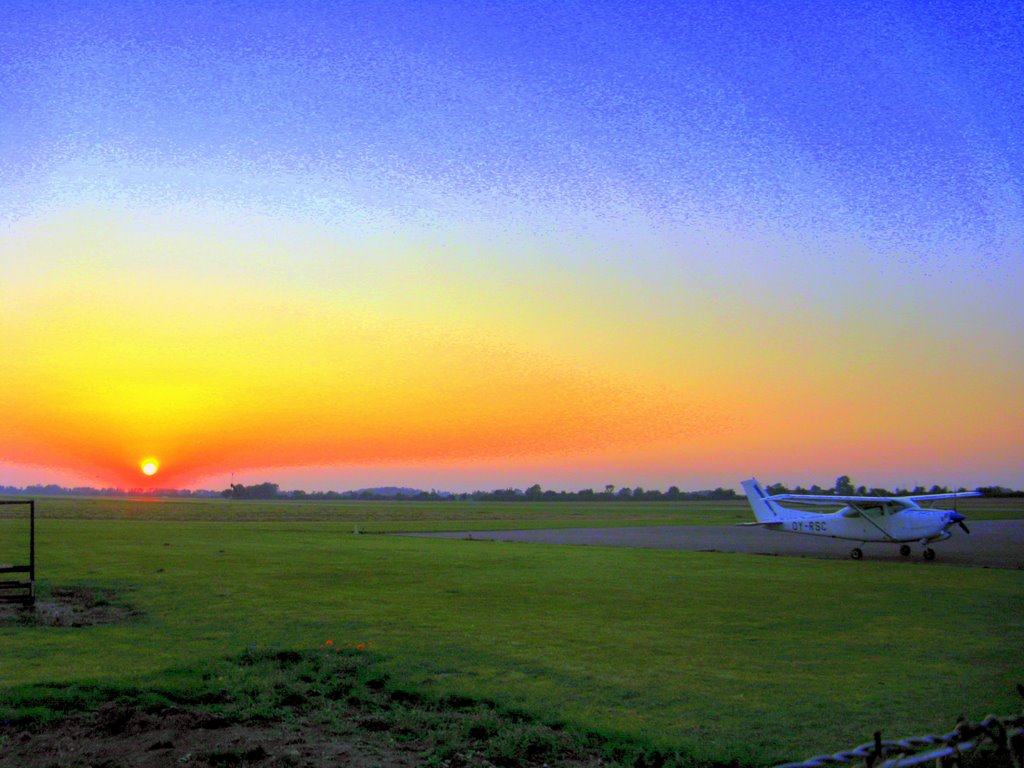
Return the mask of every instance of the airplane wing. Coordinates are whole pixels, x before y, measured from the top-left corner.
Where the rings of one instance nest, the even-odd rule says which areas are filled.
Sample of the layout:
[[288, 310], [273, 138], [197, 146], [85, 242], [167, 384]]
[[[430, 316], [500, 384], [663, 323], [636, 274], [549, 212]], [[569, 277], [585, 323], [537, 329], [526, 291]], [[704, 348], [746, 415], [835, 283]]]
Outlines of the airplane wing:
[[812, 505], [832, 506], [847, 505], [847, 509], [843, 510], [843, 517], [857, 517], [863, 512], [888, 506], [911, 508], [916, 507], [918, 502], [982, 496], [978, 491], [906, 496], [852, 496], [796, 494], [779, 494], [766, 497], [766, 500]]
[[767, 498], [776, 501], [787, 501], [792, 503], [816, 506], [844, 507], [838, 512], [845, 518], [868, 517], [876, 516], [888, 507], [894, 511], [898, 509], [912, 509], [918, 507], [911, 497], [857, 496], [825, 495], [779, 494]]
[[766, 497], [766, 500], [783, 502], [787, 501], [796, 503], [816, 505], [828, 505], [835, 506], [843, 504], [853, 504], [861, 508], [880, 507], [888, 504], [899, 503], [901, 499], [912, 498], [908, 497], [851, 496], [825, 495], [781, 494]]
[[947, 499], [974, 497], [983, 496], [979, 491], [967, 491], [965, 492], [957, 492], [933, 494], [918, 495], [903, 497], [912, 499], [917, 502]]

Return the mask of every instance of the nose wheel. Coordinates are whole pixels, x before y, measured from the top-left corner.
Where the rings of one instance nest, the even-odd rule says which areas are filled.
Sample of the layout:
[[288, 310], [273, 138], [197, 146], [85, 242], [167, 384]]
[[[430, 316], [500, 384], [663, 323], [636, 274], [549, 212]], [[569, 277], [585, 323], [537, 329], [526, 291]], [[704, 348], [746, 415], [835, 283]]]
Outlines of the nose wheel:
[[899, 552], [901, 556], [906, 557], [911, 554], [911, 547], [905, 544], [900, 546]]
[[863, 557], [863, 553], [861, 549], [856, 547], [850, 551], [850, 555], [852, 559], [857, 560], [861, 560]]
[[931, 561], [935, 559], [935, 551], [931, 548], [925, 548], [923, 552], [923, 556], [926, 561]]

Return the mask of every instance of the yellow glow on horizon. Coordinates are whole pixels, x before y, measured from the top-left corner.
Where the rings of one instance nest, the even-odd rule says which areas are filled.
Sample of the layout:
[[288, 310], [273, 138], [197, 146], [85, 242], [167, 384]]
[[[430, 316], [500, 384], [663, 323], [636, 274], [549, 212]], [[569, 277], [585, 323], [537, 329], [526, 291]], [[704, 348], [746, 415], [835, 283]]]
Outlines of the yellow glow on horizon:
[[[361, 243], [255, 225], [248, 235], [243, 224], [121, 216], [61, 216], [0, 234], [0, 264], [12, 266], [0, 289], [4, 365], [0, 367], [0, 461], [74, 469], [94, 483], [131, 487], [150, 462], [168, 488], [232, 468], [414, 466], [480, 468], [529, 460], [552, 467], [609, 466], [664, 473], [741, 466], [758, 473], [768, 456], [798, 468], [847, 464], [854, 459], [933, 463], [962, 456], [964, 444], [988, 458], [1019, 455], [1022, 419], [1013, 408], [1021, 373], [1015, 357], [986, 354], [970, 334], [971, 346], [961, 350], [928, 323], [844, 305], [843, 296], [830, 297], [828, 313], [811, 301], [794, 306], [698, 271], [659, 287], [581, 262], [580, 269], [543, 273], [457, 241], [447, 251], [429, 243]], [[912, 310], [907, 298], [882, 295], [878, 303]], [[979, 361], [990, 375], [977, 377]]]
[[230, 466], [350, 465], [396, 461], [494, 460], [505, 456], [575, 454], [598, 447], [693, 431], [695, 401], [637, 371], [628, 372], [596, 364], [586, 368], [570, 356], [534, 348], [511, 327], [498, 331], [473, 325], [459, 313], [411, 318], [398, 313], [253, 287], [242, 296], [221, 282], [184, 286], [168, 276], [151, 283], [122, 274], [110, 281], [80, 275], [73, 286], [49, 285], [28, 304], [46, 309], [9, 318], [13, 357], [31, 363], [0, 370], [11, 407], [0, 434], [33, 462], [72, 464], [128, 487], [133, 479], [120, 470], [126, 455], [155, 452], [173, 469], [162, 473], [170, 487]]

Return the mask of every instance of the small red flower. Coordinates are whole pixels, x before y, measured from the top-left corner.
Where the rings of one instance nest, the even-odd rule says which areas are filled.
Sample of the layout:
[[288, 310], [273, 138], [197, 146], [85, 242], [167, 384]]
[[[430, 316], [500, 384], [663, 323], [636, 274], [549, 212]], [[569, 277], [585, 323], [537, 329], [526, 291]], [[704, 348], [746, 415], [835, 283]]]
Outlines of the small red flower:
[[334, 640], [327, 640], [324, 645], [331, 646], [334, 644], [333, 641]]
[[365, 649], [365, 645], [364, 643], [360, 643], [355, 647], [360, 651]]

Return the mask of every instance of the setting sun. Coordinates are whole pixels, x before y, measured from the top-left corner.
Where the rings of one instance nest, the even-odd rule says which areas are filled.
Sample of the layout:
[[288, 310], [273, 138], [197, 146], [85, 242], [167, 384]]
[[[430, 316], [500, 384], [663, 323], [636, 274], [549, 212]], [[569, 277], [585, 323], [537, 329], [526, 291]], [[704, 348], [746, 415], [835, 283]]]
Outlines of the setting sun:
[[159, 463], [154, 459], [146, 459], [141, 464], [141, 469], [144, 474], [148, 476], [154, 475], [157, 471], [159, 467]]

